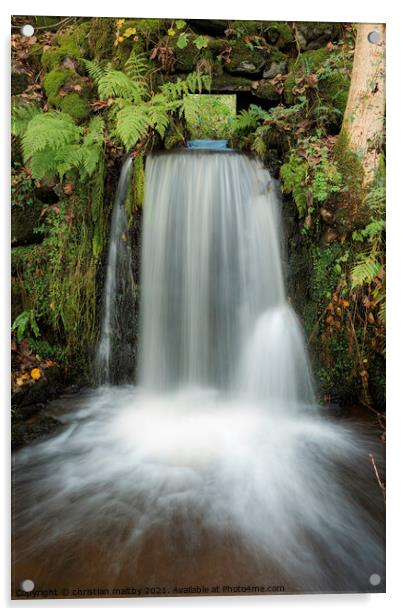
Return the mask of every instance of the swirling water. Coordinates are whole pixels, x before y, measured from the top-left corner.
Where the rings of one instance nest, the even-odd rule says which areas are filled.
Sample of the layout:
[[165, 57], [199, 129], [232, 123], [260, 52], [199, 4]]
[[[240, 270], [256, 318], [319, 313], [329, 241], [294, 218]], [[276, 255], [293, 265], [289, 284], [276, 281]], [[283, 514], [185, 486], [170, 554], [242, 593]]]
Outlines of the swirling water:
[[141, 298], [141, 339], [138, 385], [103, 386], [79, 396], [62, 416], [65, 427], [58, 435], [18, 452], [15, 462], [15, 544], [16, 580], [36, 574], [43, 583], [67, 586], [84, 582], [113, 587], [123, 584], [239, 584], [284, 585], [286, 592], [366, 591], [383, 589], [370, 587], [369, 578], [374, 572], [384, 578], [383, 501], [372, 474], [368, 452], [379, 456], [374, 439], [350, 426], [324, 417], [316, 403], [302, 328], [286, 297], [282, 268], [280, 206], [271, 177], [258, 161], [233, 152], [206, 152], [193, 150], [151, 156], [147, 159], [142, 251]]

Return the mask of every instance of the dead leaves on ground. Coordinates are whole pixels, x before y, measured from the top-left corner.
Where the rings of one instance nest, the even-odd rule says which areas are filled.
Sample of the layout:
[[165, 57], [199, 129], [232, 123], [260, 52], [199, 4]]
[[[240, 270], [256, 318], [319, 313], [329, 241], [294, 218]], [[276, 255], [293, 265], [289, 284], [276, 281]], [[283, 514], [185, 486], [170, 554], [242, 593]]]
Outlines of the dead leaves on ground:
[[19, 344], [12, 335], [11, 343], [11, 347], [13, 363], [14, 368], [11, 374], [12, 392], [15, 393], [19, 391], [24, 387], [28, 385], [32, 385], [38, 381], [45, 377], [46, 369], [57, 364], [51, 359], [44, 360], [38, 355], [31, 352], [27, 340], [22, 340]]

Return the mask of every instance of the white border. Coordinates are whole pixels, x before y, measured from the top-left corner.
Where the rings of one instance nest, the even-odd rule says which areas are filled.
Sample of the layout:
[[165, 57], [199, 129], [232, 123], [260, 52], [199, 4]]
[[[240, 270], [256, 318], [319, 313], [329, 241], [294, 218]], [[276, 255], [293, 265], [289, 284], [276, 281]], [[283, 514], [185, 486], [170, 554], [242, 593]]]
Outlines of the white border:
[[[1, 512], [4, 550], [2, 554], [0, 575], [3, 605], [18, 612], [23, 609], [68, 609], [66, 611], [132, 609], [139, 611], [153, 609], [203, 609], [224, 611], [262, 609], [286, 614], [297, 610], [298, 614], [337, 614], [341, 612], [377, 616], [385, 610], [395, 608], [398, 601], [401, 548], [401, 473], [398, 463], [398, 441], [402, 432], [402, 408], [398, 405], [401, 377], [401, 341], [397, 336], [402, 304], [401, 247], [402, 222], [401, 218], [402, 204], [399, 178], [401, 174], [400, 154], [402, 142], [400, 137], [401, 83], [401, 53], [402, 25], [400, 4], [390, 0], [362, 3], [343, 0], [328, 2], [290, 0], [272, 3], [253, 0], [241, 3], [211, 0], [204, 0], [198, 4], [178, 0], [139, 2], [116, 0], [106, 5], [94, 0], [79, 1], [71, 0], [63, 6], [50, 1], [7, 0], [2, 6], [0, 25], [2, 58], [1, 119], [3, 160], [0, 167], [2, 192], [2, 236], [0, 325], [2, 370], [1, 374], [2, 410], [3, 424], [1, 430], [3, 449], [1, 460], [4, 482]], [[381, 22], [387, 22], [387, 222], [388, 300], [387, 304], [388, 342], [387, 396], [388, 400], [387, 457], [388, 498], [387, 505], [387, 593], [383, 595], [320, 595], [182, 598], [160, 599], [130, 599], [11, 602], [9, 598], [10, 565], [9, 560], [10, 533], [9, 430], [9, 281], [9, 89], [9, 50], [10, 14], [52, 15], [60, 13], [67, 15], [90, 16], [198, 18]]]

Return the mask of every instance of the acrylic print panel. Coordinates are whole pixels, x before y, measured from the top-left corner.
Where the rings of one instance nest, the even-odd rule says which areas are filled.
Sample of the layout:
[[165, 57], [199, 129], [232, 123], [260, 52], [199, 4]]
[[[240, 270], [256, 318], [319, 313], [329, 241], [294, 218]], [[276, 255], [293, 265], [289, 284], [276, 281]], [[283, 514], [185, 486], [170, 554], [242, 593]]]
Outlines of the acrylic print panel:
[[12, 354], [13, 540], [12, 597], [16, 599], [200, 595], [385, 592], [384, 537], [385, 349], [384, 24], [17, 16], [12, 19]]

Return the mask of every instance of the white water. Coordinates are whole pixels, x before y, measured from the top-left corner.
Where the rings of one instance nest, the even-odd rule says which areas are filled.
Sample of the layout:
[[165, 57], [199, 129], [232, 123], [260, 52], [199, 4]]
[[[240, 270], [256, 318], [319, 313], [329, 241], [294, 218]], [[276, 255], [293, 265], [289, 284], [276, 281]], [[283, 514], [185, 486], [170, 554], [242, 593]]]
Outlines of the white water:
[[218, 545], [228, 534], [235, 538], [233, 550], [247, 549], [269, 576], [273, 566], [298, 590], [370, 590], [368, 579], [373, 572], [383, 575], [383, 547], [380, 517], [381, 497], [372, 478], [368, 454], [375, 445], [349, 428], [322, 418], [315, 402], [301, 326], [286, 299], [281, 264], [279, 207], [269, 174], [258, 162], [234, 153], [185, 152], [151, 157], [147, 160], [143, 234], [140, 386], [101, 387], [79, 400], [79, 407], [64, 418], [68, 426], [61, 435], [20, 452], [16, 461], [16, 534], [36, 537], [21, 549], [21, 559], [39, 553], [44, 560], [69, 538], [103, 543], [110, 548], [110, 572], [116, 574], [125, 556], [133, 563], [145, 539], [156, 530], [173, 555], [171, 566], [183, 551], [196, 559], [206, 532], [213, 535]]
[[[103, 299], [101, 331], [95, 359], [95, 370], [98, 383], [107, 383], [125, 381], [124, 361], [127, 366], [127, 356], [129, 352], [124, 341], [128, 338], [127, 317], [127, 309], [133, 309], [135, 298], [135, 287], [131, 268], [132, 258], [130, 246], [128, 239], [128, 226], [125, 205], [127, 191], [132, 169], [132, 159], [129, 155], [123, 164], [118, 184], [112, 213], [110, 235]], [[116, 378], [116, 371], [120, 371], [120, 378]]]

